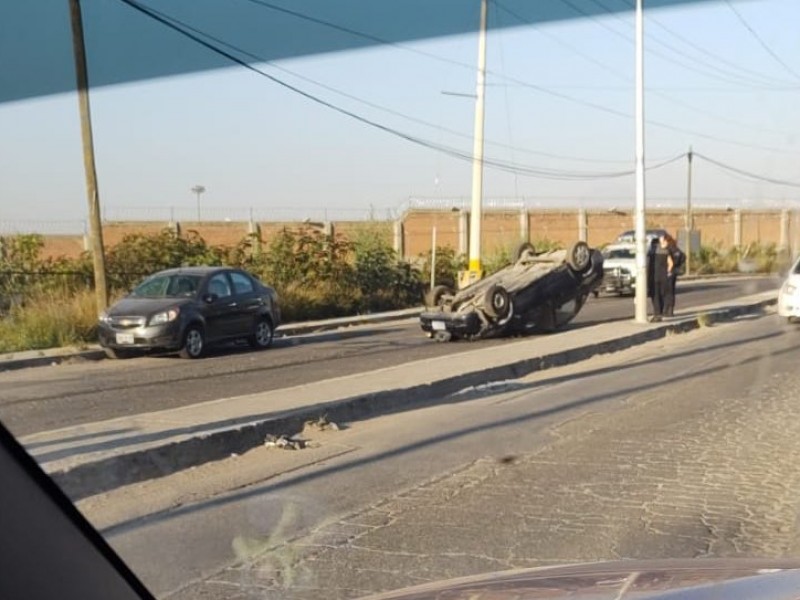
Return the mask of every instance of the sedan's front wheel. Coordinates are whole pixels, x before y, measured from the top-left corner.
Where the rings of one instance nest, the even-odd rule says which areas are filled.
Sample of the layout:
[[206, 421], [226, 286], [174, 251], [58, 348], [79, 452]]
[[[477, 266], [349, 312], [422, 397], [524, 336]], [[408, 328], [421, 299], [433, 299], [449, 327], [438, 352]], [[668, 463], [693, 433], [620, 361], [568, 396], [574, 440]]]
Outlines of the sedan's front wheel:
[[273, 341], [274, 336], [274, 332], [272, 324], [268, 319], [265, 318], [260, 320], [256, 323], [254, 332], [248, 339], [250, 346], [257, 349], [266, 349], [270, 347]]
[[184, 343], [179, 353], [182, 358], [196, 359], [201, 357], [205, 349], [205, 343], [203, 331], [199, 326], [192, 325], [187, 328], [184, 337]]

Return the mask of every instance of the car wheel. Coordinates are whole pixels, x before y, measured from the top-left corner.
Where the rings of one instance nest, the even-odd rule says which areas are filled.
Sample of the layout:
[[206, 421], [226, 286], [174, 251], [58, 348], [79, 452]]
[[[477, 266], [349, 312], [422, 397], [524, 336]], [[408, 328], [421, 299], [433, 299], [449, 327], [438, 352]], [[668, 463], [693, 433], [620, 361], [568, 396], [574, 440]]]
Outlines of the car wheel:
[[134, 356], [134, 352], [130, 350], [122, 349], [118, 349], [106, 347], [107, 348], [103, 348], [105, 354], [107, 358], [117, 360], [132, 358]]
[[440, 343], [444, 343], [452, 341], [452, 334], [447, 331], [436, 331], [433, 336], [435, 341]]
[[198, 325], [190, 325], [187, 329], [184, 335], [184, 343], [179, 353], [182, 358], [196, 359], [201, 357], [205, 349], [205, 342], [203, 330]]
[[248, 342], [251, 347], [259, 349], [267, 349], [272, 345], [274, 334], [273, 326], [269, 319], [263, 318], [256, 323], [254, 333], [248, 338]]
[[510, 310], [511, 304], [508, 292], [501, 285], [493, 285], [486, 291], [483, 304], [485, 312], [491, 317], [501, 319], [507, 316]]
[[518, 261], [522, 259], [530, 259], [535, 257], [535, 248], [530, 242], [526, 242], [519, 245], [516, 249], [513, 256], [515, 261]]
[[567, 262], [571, 269], [577, 272], [584, 272], [591, 265], [591, 250], [585, 242], [580, 241], [573, 244], [569, 249], [567, 255]]
[[429, 307], [434, 307], [441, 306], [442, 299], [446, 295], [452, 295], [452, 290], [446, 286], [442, 285], [435, 286], [425, 294], [425, 305]]

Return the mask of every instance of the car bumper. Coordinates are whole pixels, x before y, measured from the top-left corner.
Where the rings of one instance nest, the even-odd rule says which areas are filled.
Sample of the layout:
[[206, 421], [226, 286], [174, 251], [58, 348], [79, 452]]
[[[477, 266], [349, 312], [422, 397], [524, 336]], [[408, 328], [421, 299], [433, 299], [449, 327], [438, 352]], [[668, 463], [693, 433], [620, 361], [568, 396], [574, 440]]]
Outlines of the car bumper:
[[464, 336], [475, 335], [481, 331], [481, 321], [477, 313], [473, 311], [465, 313], [448, 313], [440, 311], [431, 311], [429, 312], [423, 312], [420, 316], [420, 325], [423, 331], [430, 333], [434, 333], [438, 331], [446, 331], [456, 336]]
[[630, 275], [618, 275], [606, 272], [600, 285], [600, 290], [611, 293], [617, 293], [635, 290], [635, 278]]
[[796, 317], [800, 318], [800, 296], [785, 294], [780, 294], [778, 301], [778, 314], [782, 317]]
[[110, 348], [119, 349], [178, 349], [182, 343], [180, 323], [175, 322], [154, 326], [146, 326], [134, 328], [115, 328], [101, 322], [98, 328], [98, 341], [101, 346]]

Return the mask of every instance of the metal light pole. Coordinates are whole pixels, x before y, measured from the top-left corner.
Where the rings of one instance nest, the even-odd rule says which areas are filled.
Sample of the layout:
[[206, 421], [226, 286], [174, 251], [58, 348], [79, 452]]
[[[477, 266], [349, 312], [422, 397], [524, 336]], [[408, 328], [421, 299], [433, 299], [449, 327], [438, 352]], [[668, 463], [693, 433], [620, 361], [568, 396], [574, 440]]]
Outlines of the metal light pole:
[[691, 145], [687, 154], [688, 164], [686, 212], [685, 221], [686, 234], [685, 249], [686, 256], [685, 275], [690, 274], [690, 269], [692, 246], [691, 234], [693, 230], [692, 197], [692, 167], [693, 151]]
[[199, 223], [201, 219], [200, 202], [200, 198], [201, 194], [205, 192], [206, 188], [201, 185], [195, 185], [190, 190], [196, 194], [197, 204], [197, 220]]
[[472, 172], [472, 200], [470, 218], [469, 253], [469, 281], [479, 280], [482, 274], [481, 263], [481, 230], [483, 185], [484, 115], [485, 80], [486, 62], [486, 39], [488, 0], [481, 0], [477, 82], [476, 89], [476, 103], [474, 127], [473, 167]]
[[635, 322], [640, 323], [647, 323], [647, 261], [645, 191], [645, 157], [644, 106], [644, 62], [643, 49], [644, 43], [643, 0], [636, 0], [635, 23], [636, 32], [635, 41], [635, 106], [636, 110], [635, 121], [635, 184], [636, 202], [635, 219], [636, 259], [637, 271], [635, 295]]
[[108, 296], [100, 204], [94, 153], [89, 96], [89, 87], [81, 9], [79, 0], [70, 0], [70, 13], [79, 106], [86, 186], [89, 214], [91, 254], [92, 252], [96, 302], [98, 313], [102, 312], [107, 308]]

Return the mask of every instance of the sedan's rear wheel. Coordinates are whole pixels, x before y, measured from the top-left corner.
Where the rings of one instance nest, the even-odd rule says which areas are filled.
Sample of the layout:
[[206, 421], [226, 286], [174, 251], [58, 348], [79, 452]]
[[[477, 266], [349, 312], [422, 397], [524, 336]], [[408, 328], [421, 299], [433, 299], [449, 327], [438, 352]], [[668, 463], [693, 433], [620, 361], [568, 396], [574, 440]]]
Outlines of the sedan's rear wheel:
[[441, 305], [445, 296], [449, 295], [452, 296], [453, 292], [449, 287], [442, 285], [433, 287], [431, 290], [429, 290], [425, 296], [425, 305], [428, 307], [436, 307]]
[[205, 340], [203, 331], [198, 325], [190, 325], [187, 329], [184, 336], [184, 343], [179, 353], [182, 358], [196, 359], [201, 357], [205, 349]]
[[250, 346], [257, 349], [268, 349], [272, 344], [274, 336], [274, 332], [272, 324], [268, 319], [264, 318], [257, 321], [253, 334], [247, 339]]
[[580, 241], [573, 244], [569, 249], [567, 253], [567, 264], [575, 271], [581, 273], [588, 269], [591, 263], [591, 250], [585, 242]]

